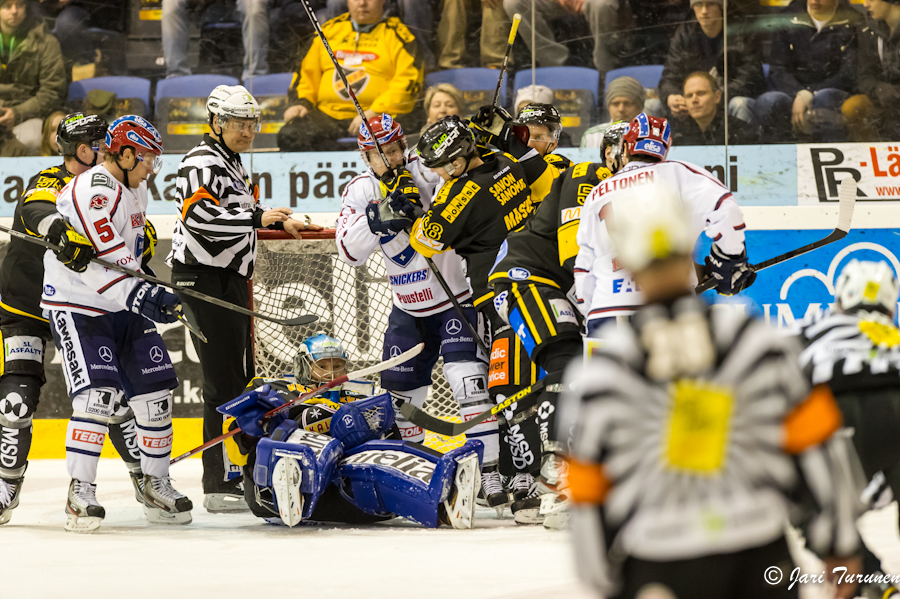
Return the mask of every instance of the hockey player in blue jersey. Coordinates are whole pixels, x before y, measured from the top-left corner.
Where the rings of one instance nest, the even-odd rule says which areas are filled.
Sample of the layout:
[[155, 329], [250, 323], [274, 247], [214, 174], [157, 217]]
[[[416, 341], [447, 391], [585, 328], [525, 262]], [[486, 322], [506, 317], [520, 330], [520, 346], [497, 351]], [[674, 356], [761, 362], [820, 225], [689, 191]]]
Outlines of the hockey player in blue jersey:
[[[480, 482], [481, 442], [472, 441], [444, 455], [417, 443], [400, 440], [389, 392], [363, 399], [346, 385], [337, 392], [327, 391], [263, 423], [264, 413], [345, 373], [346, 356], [338, 341], [322, 334], [306, 340], [295, 362], [296, 379], [253, 379], [244, 394], [221, 407], [219, 411], [234, 418], [225, 427], [240, 426], [243, 434], [226, 441], [226, 450], [231, 461], [243, 466], [245, 497], [253, 513], [268, 520], [293, 526], [301, 522], [371, 523], [401, 516], [431, 528], [443, 523], [459, 528], [472, 528], [474, 501]], [[351, 387], [361, 390], [361, 382]]]

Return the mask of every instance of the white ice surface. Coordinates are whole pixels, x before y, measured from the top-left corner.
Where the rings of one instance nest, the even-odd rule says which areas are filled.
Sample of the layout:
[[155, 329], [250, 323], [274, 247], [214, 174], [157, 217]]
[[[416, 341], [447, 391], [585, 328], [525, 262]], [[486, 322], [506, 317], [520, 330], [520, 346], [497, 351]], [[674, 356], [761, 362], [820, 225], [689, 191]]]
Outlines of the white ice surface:
[[[263, 523], [251, 515], [210, 515], [201, 507], [200, 460], [189, 460], [172, 467], [176, 487], [195, 501], [194, 522], [186, 526], [147, 525], [124, 467], [118, 460], [100, 460], [97, 497], [108, 513], [99, 531], [91, 535], [64, 532], [64, 506], [68, 481], [64, 460], [35, 460], [30, 463], [19, 506], [8, 525], [0, 527], [0, 599], [208, 599], [292, 598], [405, 599], [586, 599], [593, 597], [576, 580], [567, 533], [514, 525], [508, 510], [502, 520], [491, 510], [479, 509], [476, 529], [467, 531], [447, 529], [427, 530], [401, 520], [367, 527], [335, 526], [299, 527], [292, 530]], [[890, 573], [900, 573], [900, 544], [896, 502], [884, 510], [867, 514], [861, 521], [861, 530]], [[823, 567], [811, 553], [796, 552], [803, 570], [817, 574]], [[801, 599], [819, 599], [829, 596], [823, 585], [808, 585], [801, 590]]]
[[66, 533], [63, 528], [68, 479], [64, 460], [34, 460], [29, 464], [20, 504], [0, 533], [0, 599], [144, 599], [242, 599], [259, 598], [472, 599], [589, 598], [576, 581], [566, 533], [544, 531], [543, 527], [516, 527], [507, 509], [506, 519], [498, 520], [493, 510], [479, 510], [476, 529], [464, 531], [448, 529], [426, 530], [401, 520], [367, 527], [334, 526], [286, 528], [269, 525], [249, 514], [212, 515], [203, 510], [199, 460], [188, 460], [172, 467], [174, 486], [194, 501], [193, 522], [185, 526], [148, 525], [136, 500], [124, 466], [119, 460], [102, 459], [99, 468], [97, 497], [108, 513], [99, 531], [93, 534]]

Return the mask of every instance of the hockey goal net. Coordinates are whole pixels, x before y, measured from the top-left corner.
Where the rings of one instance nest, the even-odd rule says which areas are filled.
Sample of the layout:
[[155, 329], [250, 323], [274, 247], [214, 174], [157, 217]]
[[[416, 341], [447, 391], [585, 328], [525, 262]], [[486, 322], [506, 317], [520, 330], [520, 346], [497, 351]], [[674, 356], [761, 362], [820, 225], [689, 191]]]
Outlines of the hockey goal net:
[[[382, 362], [382, 344], [392, 305], [391, 293], [380, 250], [376, 251], [363, 266], [354, 267], [340, 260], [337, 251], [334, 228], [305, 234], [303, 240], [296, 240], [282, 231], [259, 231], [258, 254], [252, 282], [253, 310], [280, 318], [289, 318], [305, 314], [318, 314], [319, 320], [312, 325], [289, 327], [254, 318], [254, 356], [257, 376], [278, 377], [292, 372], [292, 362], [301, 342], [309, 336], [324, 333], [341, 341], [349, 356], [348, 371]], [[443, 361], [439, 360], [432, 374], [432, 387], [424, 407], [430, 412], [447, 420], [461, 422], [458, 403], [453, 399], [449, 385], [443, 375]], [[462, 444], [466, 437], [443, 437], [427, 431], [425, 444], [439, 451], [447, 451]]]

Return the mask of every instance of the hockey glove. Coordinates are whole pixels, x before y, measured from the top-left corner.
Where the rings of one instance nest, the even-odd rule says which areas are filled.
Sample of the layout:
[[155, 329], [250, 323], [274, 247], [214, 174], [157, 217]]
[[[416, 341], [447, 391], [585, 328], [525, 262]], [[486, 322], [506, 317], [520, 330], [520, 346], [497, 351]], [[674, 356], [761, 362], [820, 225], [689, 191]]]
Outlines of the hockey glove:
[[709, 256], [705, 260], [708, 275], [717, 281], [716, 289], [719, 294], [728, 296], [736, 294], [753, 284], [757, 274], [749, 268], [745, 249], [740, 255], [736, 256], [726, 254], [713, 243]]
[[147, 272], [148, 264], [154, 255], [157, 243], [157, 234], [155, 228], [149, 220], [145, 220], [143, 250], [141, 263], [143, 271]]
[[64, 219], [60, 218], [52, 222], [44, 240], [62, 247], [57, 251], [57, 259], [70, 269], [78, 273], [85, 272], [91, 260], [96, 255], [92, 243], [84, 236], [79, 233]]
[[421, 195], [409, 171], [403, 167], [386, 173], [382, 176], [381, 185], [382, 194], [386, 197], [395, 197], [400, 195], [404, 195], [413, 203], [421, 206]]
[[287, 417], [283, 414], [277, 414], [265, 421], [263, 419], [264, 415], [271, 410], [284, 405], [285, 401], [280, 396], [270, 385], [266, 385], [244, 393], [226, 404], [217, 408], [218, 412], [234, 417], [244, 434], [255, 437], [262, 437], [267, 435], [281, 424]]
[[384, 237], [392, 236], [411, 228], [413, 221], [401, 214], [394, 213], [390, 208], [390, 203], [386, 200], [378, 203], [370, 203], [366, 208], [366, 214], [370, 230], [375, 234]]
[[141, 281], [129, 295], [127, 301], [127, 305], [130, 311], [136, 314], [141, 315], [155, 322], [165, 324], [176, 322], [182, 311], [181, 303], [177, 296], [167, 291], [161, 286]]
[[527, 145], [530, 135], [528, 128], [515, 122], [507, 111], [501, 107], [494, 107], [487, 105], [480, 108], [470, 121], [470, 127], [474, 133], [477, 145], [482, 146], [492, 145], [504, 152], [508, 152], [517, 157], [523, 156], [529, 149]]

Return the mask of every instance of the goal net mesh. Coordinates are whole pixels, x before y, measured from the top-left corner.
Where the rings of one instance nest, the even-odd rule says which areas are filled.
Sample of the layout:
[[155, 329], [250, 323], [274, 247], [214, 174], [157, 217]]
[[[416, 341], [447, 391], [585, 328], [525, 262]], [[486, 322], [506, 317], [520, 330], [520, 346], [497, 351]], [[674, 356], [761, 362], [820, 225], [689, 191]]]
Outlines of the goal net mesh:
[[[320, 232], [305, 234], [303, 240], [295, 240], [281, 232], [261, 232], [257, 259], [252, 282], [253, 310], [282, 319], [307, 314], [319, 315], [319, 320], [311, 325], [288, 327], [260, 319], [254, 319], [254, 356], [257, 376], [278, 377], [292, 372], [292, 362], [303, 339], [322, 332], [341, 341], [348, 355], [348, 370], [355, 370], [382, 362], [382, 344], [392, 306], [392, 298], [381, 254], [377, 250], [363, 266], [355, 267], [342, 262], [338, 256], [333, 229]], [[432, 386], [424, 407], [431, 413], [450, 421], [461, 422], [459, 408], [443, 375], [443, 362], [441, 358], [432, 373]], [[439, 451], [447, 451], [462, 444], [466, 437], [444, 437], [427, 431], [425, 444]], [[379, 381], [376, 375], [374, 381], [377, 387]]]

